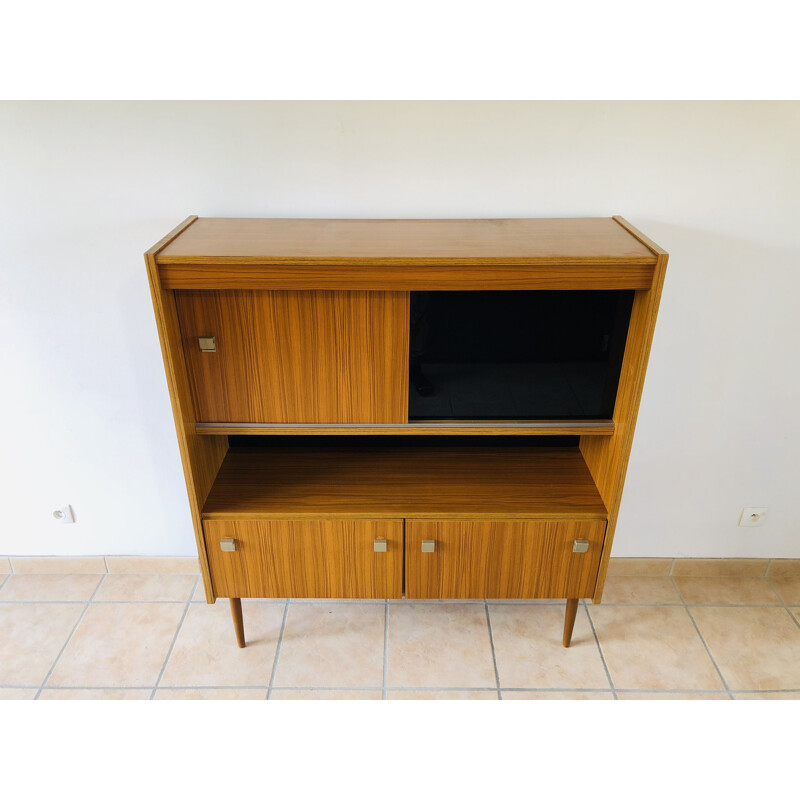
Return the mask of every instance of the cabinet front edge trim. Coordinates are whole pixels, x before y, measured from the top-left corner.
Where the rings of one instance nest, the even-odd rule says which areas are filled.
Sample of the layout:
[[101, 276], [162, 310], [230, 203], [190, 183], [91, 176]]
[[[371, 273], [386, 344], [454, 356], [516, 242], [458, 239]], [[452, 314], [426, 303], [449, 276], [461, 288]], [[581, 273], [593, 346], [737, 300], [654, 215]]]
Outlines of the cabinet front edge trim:
[[527, 433], [543, 435], [585, 434], [594, 435], [613, 435], [615, 428], [614, 420], [583, 420], [577, 421], [545, 420], [533, 422], [424, 422], [400, 423], [195, 423], [196, 432], [201, 435], [281, 434], [290, 432], [323, 434], [348, 433], [367, 433], [371, 434], [392, 433], [460, 433], [475, 432], [488, 434], [509, 432], [523, 434]]

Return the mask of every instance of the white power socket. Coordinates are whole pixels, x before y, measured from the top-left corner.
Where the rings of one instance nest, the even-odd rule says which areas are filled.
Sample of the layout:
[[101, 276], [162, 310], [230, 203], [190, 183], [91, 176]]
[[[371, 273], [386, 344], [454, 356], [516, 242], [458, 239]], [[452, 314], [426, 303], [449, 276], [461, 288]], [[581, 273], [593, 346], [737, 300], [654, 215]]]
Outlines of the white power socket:
[[68, 505], [53, 511], [53, 517], [63, 523], [74, 523], [75, 521], [74, 514], [70, 504]]
[[739, 519], [738, 525], [741, 527], [746, 526], [758, 526], [762, 525], [766, 517], [768, 509], [765, 507], [748, 507], [742, 509]]

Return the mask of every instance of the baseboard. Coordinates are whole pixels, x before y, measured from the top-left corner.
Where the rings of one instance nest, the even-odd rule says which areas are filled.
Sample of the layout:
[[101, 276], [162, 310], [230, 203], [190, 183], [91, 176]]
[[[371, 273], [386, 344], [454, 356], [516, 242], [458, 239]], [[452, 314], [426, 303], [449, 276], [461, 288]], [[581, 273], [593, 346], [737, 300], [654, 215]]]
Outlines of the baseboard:
[[792, 559], [702, 558], [611, 558], [608, 573], [609, 577], [658, 577], [663, 576], [690, 577], [800, 577], [800, 559]]
[[101, 574], [110, 573], [195, 574], [200, 572], [199, 563], [197, 557], [165, 557], [117, 556], [64, 557], [50, 556], [46, 557], [34, 556], [28, 557], [10, 556], [0, 558], [0, 573], [25, 574]]
[[[675, 576], [719, 577], [800, 577], [800, 559], [684, 558], [611, 558], [608, 575], [615, 577], [652, 577]], [[0, 556], [0, 574], [76, 574], [133, 573], [165, 574], [170, 573], [195, 574], [200, 572], [198, 559], [194, 557], [98, 556], [83, 557], [59, 556]]]

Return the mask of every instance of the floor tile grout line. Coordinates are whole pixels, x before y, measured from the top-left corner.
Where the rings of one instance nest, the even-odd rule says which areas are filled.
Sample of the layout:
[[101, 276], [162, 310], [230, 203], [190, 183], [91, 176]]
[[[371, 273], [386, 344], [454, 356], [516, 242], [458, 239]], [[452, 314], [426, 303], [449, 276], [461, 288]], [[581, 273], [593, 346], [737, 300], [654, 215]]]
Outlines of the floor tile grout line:
[[724, 676], [700, 630], [698, 625], [691, 612], [690, 607], [685, 601], [685, 599], [674, 577], [672, 577], [672, 583], [683, 603], [684, 608], [694, 627], [712, 663], [720, 678], [725, 689], [728, 693], [730, 699], [733, 700], [733, 695]]
[[493, 639], [493, 635], [490, 617], [488, 601], [484, 601], [485, 611], [488, 629], [491, 652], [496, 683], [498, 700], [502, 700], [502, 696], [501, 692], [499, 674], [497, 663], [496, 653]]
[[[60, 686], [46, 687], [46, 691], [73, 691], [77, 690], [96, 691], [114, 691], [125, 690], [150, 691], [154, 688], [150, 685], [142, 686], [138, 685], [130, 686], [85, 686], [80, 685], [76, 686]], [[30, 688], [28, 687], [10, 687], [13, 688]], [[188, 688], [196, 688], [194, 687], [185, 687]]]
[[785, 600], [780, 592], [774, 584], [772, 578], [766, 577], [765, 579], [769, 586], [775, 594], [781, 603], [784, 607], [788, 607]]
[[21, 685], [5, 684], [0, 685], [0, 690], [11, 689], [25, 689], [36, 690], [40, 688], [40, 684], [34, 685]]
[[[684, 605], [691, 607], [728, 608], [761, 608], [792, 607], [778, 599], [774, 602], [766, 603], [688, 603], [681, 601], [665, 603], [630, 602], [602, 602], [603, 607], [676, 607]], [[185, 604], [185, 600], [95, 600], [91, 601], [95, 605], [112, 604]], [[57, 604], [80, 605], [90, 601], [86, 600], [0, 600], [0, 605], [23, 604]], [[558, 606], [557, 602], [552, 603], [493, 601], [485, 601], [491, 606], [547, 607]], [[285, 599], [256, 599], [247, 601], [245, 605], [276, 605], [286, 603]], [[484, 601], [465, 603], [459, 600], [439, 602], [443, 605], [448, 604], [481, 605]], [[336, 604], [337, 601], [292, 601], [297, 604]], [[205, 600], [191, 600], [192, 605], [206, 605]], [[380, 605], [383, 601], [359, 603], [361, 605]], [[421, 604], [417, 600], [402, 602]], [[350, 601], [344, 601], [340, 604], [354, 604]], [[398, 604], [398, 601], [387, 601], [391, 604]]]
[[[775, 586], [774, 582], [774, 578], [768, 576], [765, 580], [767, 581], [770, 587], [777, 596], [782, 604], [789, 607], [789, 605], [784, 598], [779, 589]], [[800, 575], [796, 578], [800, 583]], [[775, 576], [779, 578], [783, 576]]]
[[[552, 693], [579, 693], [612, 694], [611, 688], [600, 689], [593, 687], [528, 687], [508, 686], [501, 687], [501, 691]], [[685, 693], [730, 695], [729, 691], [722, 689], [704, 689], [690, 688], [668, 689], [634, 689], [614, 689], [619, 694], [680, 694]], [[387, 691], [441, 691], [445, 692], [466, 691], [493, 693], [497, 691], [494, 687], [478, 686], [450, 687], [434, 686], [387, 686]], [[274, 686], [274, 690], [287, 691], [381, 691], [381, 686]], [[158, 688], [167, 691], [177, 690], [184, 691], [207, 690], [265, 690], [270, 687], [264, 685], [184, 685]], [[125, 690], [150, 691], [155, 687], [135, 685], [133, 686], [60, 686], [46, 687], [47, 691], [72, 691], [76, 690], [99, 691], [112, 691]], [[735, 690], [734, 694], [800, 694], [800, 687], [795, 688]], [[35, 685], [0, 685], [0, 689], [34, 690], [40, 688]]]
[[[388, 685], [386, 691], [475, 691], [496, 693], [496, 687], [487, 686], [446, 686], [394, 686]], [[277, 691], [380, 691], [382, 686], [298, 686], [294, 685], [288, 686], [283, 686], [277, 685], [272, 688]]]
[[384, 604], [384, 642], [383, 665], [382, 694], [382, 700], [386, 700], [386, 691], [388, 667], [388, 613], [389, 607], [387, 598]]
[[619, 700], [617, 692], [608, 667], [596, 629], [587, 605], [585, 600], [581, 600], [583, 605], [592, 631], [605, 672], [614, 700]]
[[[188, 601], [182, 600], [139, 600], [135, 601], [115, 600], [93, 600], [93, 605], [103, 605], [112, 604], [116, 605], [127, 604], [164, 604], [181, 605]], [[0, 605], [23, 604], [54, 604], [77, 605], [84, 604], [90, 600], [0, 600]]]
[[265, 685], [211, 685], [207, 686], [203, 685], [197, 686], [188, 685], [182, 686], [170, 686], [156, 687], [148, 685], [149, 686], [72, 686], [50, 687], [47, 689], [52, 691], [59, 690], [124, 690], [151, 691], [156, 688], [162, 691], [182, 690], [180, 691], [211, 689], [215, 690], [224, 689], [265, 690], [269, 687]]
[[789, 605], [788, 605], [779, 591], [774, 585], [771, 578], [766, 578], [766, 579], [770, 585], [773, 591], [774, 591], [781, 601], [783, 608], [785, 608], [790, 617], [797, 627], [800, 628], [800, 620], [793, 614], [791, 609]]
[[267, 700], [271, 699], [279, 658], [282, 643], [287, 619], [289, 610], [290, 599], [286, 599], [285, 606], [281, 626], [279, 633], [276, 649], [267, 692]]
[[[286, 603], [286, 599], [264, 599], [242, 598], [243, 608], [252, 605], [263, 605], [268, 604], [277, 605]], [[209, 605], [205, 599], [195, 600], [193, 598], [190, 602], [194, 605]], [[166, 601], [126, 601], [129, 602], [168, 602]], [[213, 605], [214, 605], [221, 600], [229, 599], [218, 597]], [[175, 602], [184, 602], [182, 601], [172, 601]]]
[[733, 694], [717, 662], [712, 653], [710, 648], [702, 634], [697, 623], [692, 614], [688, 605], [684, 607], [711, 661], [731, 699], [733, 700]]
[[476, 692], [481, 692], [497, 694], [497, 689], [493, 687], [472, 687], [468, 686], [458, 687], [426, 686], [388, 686], [387, 691], [397, 692], [426, 691], [461, 692], [465, 691]]
[[150, 700], [154, 700], [163, 675], [174, 648], [176, 642], [189, 609], [191, 605], [191, 599], [198, 585], [199, 577], [198, 575], [190, 592], [180, 619], [171, 643], [154, 686], [151, 693]]
[[58, 653], [49, 670], [41, 684], [33, 700], [38, 700], [47, 683], [54, 671], [61, 657], [71, 641], [84, 618], [91, 604], [93, 598], [99, 590], [105, 578], [105, 573], [99, 581], [94, 591], [86, 603], [84, 608], [61, 649]]
[[[505, 686], [501, 687], [501, 692], [511, 692], [530, 693], [534, 692], [545, 693], [589, 693], [601, 695], [606, 694], [614, 695], [610, 688], [603, 689], [589, 688], [579, 688], [569, 687], [565, 688], [553, 687], [524, 687]], [[469, 691], [482, 691], [478, 689], [472, 689]]]
[[12, 573], [7, 573], [0, 584], [0, 589], [1, 591], [3, 587], [8, 580], [11, 576]]
[[[602, 607], [678, 607], [684, 605], [694, 607], [718, 607], [722, 608], [763, 607], [779, 607], [783, 604], [779, 601], [768, 603], [688, 603], [682, 600], [666, 603], [662, 602], [655, 603], [639, 602], [602, 602]], [[490, 602], [490, 605], [516, 605], [518, 604]], [[519, 605], [529, 605], [520, 603]], [[543, 605], [540, 607], [547, 607]]]
[[504, 691], [549, 693], [590, 693], [602, 695], [618, 695], [615, 699], [619, 700], [621, 695], [630, 694], [674, 694], [689, 693], [718, 694], [727, 696], [728, 693], [722, 690], [708, 691], [702, 691], [694, 689], [681, 689], [663, 690], [641, 689], [617, 689], [613, 691], [610, 689], [603, 689], [585, 688], [581, 689], [569, 688], [540, 688], [536, 689], [516, 688], [504, 688]]
[[709, 694], [730, 695], [730, 691], [723, 689], [706, 689], [690, 688], [668, 689], [637, 689], [620, 689], [616, 691], [621, 694], [628, 694], [632, 693], [639, 694], [679, 694], [683, 693], [704, 694]]
[[685, 599], [674, 577], [669, 578], [680, 600], [680, 602], [685, 608], [687, 605]]

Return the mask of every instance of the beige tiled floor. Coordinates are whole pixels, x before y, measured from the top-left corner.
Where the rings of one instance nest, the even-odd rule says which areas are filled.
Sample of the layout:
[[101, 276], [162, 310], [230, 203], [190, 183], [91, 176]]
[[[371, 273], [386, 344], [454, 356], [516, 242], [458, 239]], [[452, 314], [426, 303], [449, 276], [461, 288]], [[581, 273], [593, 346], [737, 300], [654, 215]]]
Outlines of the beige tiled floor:
[[443, 604], [392, 602], [388, 606], [387, 685], [397, 687], [434, 688], [496, 688], [497, 684], [485, 604]]
[[684, 601], [688, 604], [753, 605], [781, 605], [782, 601], [771, 586], [769, 581], [762, 578], [710, 577], [676, 577], [675, 583]]
[[661, 564], [624, 564], [609, 575], [603, 604], [581, 603], [570, 649], [560, 646], [563, 603], [542, 602], [250, 601], [243, 603], [247, 645], [243, 651], [236, 647], [227, 600], [206, 606], [195, 574], [136, 574], [132, 560], [120, 564], [120, 571], [100, 575], [81, 562], [77, 574], [33, 573], [25, 563], [22, 571], [0, 577], [0, 699], [428, 699], [433, 700], [800, 699], [800, 576], [787, 570], [767, 578], [765, 562], [744, 561], [737, 576], [729, 565], [665, 570]]

